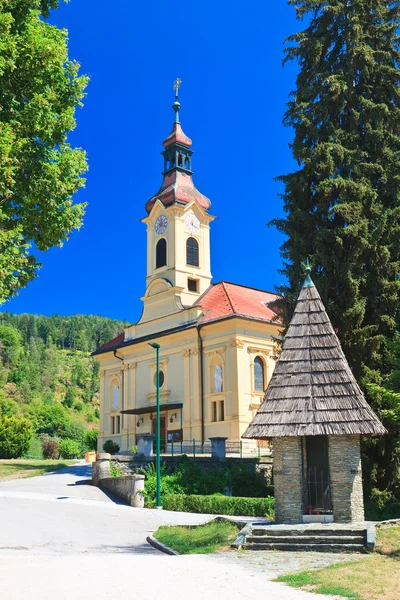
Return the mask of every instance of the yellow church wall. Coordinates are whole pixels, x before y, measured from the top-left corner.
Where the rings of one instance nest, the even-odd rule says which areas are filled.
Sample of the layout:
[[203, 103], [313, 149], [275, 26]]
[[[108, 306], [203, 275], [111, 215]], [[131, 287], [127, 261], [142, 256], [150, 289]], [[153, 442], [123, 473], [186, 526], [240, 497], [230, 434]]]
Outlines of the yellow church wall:
[[[256, 356], [260, 356], [265, 362], [265, 384], [269, 380], [275, 363], [271, 357], [274, 347], [273, 337], [278, 334], [277, 325], [235, 318], [205, 325], [200, 329], [203, 342], [204, 437], [223, 436], [237, 442], [255, 413], [264, 394], [254, 391], [253, 363]], [[101, 415], [99, 442], [99, 449], [106, 439], [114, 439], [124, 451], [136, 442], [136, 433], [152, 433], [152, 421], [149, 415], [121, 415], [121, 432], [112, 434], [110, 425], [112, 417], [118, 414], [112, 407], [112, 381], [118, 381], [121, 389], [120, 409], [146, 407], [155, 405], [155, 351], [148, 346], [148, 342], [142, 342], [118, 349], [117, 355], [125, 360], [120, 361], [110, 352], [97, 356], [101, 363], [100, 409]], [[202, 440], [200, 358], [199, 340], [196, 327], [164, 336], [153, 336], [161, 345], [160, 356], [161, 369], [165, 372], [165, 381], [161, 389], [161, 403], [183, 402], [183, 440]], [[165, 413], [167, 430], [177, 430], [180, 426], [180, 410], [175, 410]], [[221, 392], [213, 389], [213, 370], [218, 363], [223, 369], [223, 386]], [[219, 420], [222, 401], [224, 405], [224, 420]], [[216, 402], [217, 421], [213, 421]], [[174, 422], [170, 424], [170, 418], [176, 414]]]

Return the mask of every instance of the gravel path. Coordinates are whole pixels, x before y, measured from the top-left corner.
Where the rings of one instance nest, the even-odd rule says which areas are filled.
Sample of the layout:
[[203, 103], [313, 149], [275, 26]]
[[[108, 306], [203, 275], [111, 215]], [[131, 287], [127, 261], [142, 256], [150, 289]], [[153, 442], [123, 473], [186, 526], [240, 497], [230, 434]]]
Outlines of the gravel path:
[[[145, 541], [147, 535], [154, 532], [160, 524], [198, 524], [206, 522], [210, 516], [131, 508], [88, 484], [91, 466], [78, 465], [54, 473], [28, 479], [0, 482], [0, 575], [2, 600], [64, 600], [88, 600], [93, 597], [99, 600], [122, 598], [127, 600], [160, 596], [165, 600], [240, 600], [318, 600], [320, 596], [292, 589], [267, 580], [279, 571], [278, 562], [287, 563], [289, 556], [276, 553], [263, 553], [243, 558], [241, 553], [230, 553], [226, 555], [169, 557], [151, 548]], [[293, 557], [293, 564], [300, 564], [301, 557]]]

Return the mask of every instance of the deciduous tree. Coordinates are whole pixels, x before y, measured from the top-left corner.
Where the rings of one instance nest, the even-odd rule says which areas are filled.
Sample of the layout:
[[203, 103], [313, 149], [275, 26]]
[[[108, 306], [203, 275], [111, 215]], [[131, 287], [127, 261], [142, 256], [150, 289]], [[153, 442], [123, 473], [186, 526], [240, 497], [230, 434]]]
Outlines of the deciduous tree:
[[35, 277], [39, 264], [32, 251], [32, 245], [41, 252], [60, 245], [67, 239], [72, 231], [81, 225], [85, 204], [73, 204], [73, 195], [84, 183], [82, 176], [87, 169], [85, 154], [81, 149], [72, 148], [67, 140], [68, 134], [75, 126], [75, 108], [81, 104], [88, 77], [79, 76], [79, 64], [68, 59], [67, 32], [47, 23], [43, 18], [48, 16], [50, 8], [58, 8], [59, 0], [3, 0], [0, 4], [0, 260], [0, 303], [13, 295]]

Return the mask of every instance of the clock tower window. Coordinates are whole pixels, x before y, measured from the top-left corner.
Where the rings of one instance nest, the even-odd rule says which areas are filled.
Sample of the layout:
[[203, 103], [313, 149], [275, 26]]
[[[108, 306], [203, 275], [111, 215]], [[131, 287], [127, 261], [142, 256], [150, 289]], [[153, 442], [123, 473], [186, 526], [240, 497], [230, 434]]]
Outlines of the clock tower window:
[[186, 256], [187, 260], [186, 261], [188, 265], [199, 267], [199, 245], [196, 239], [192, 237], [188, 237], [186, 244]]
[[163, 238], [157, 242], [156, 249], [156, 269], [160, 268], [161, 267], [166, 266], [167, 262], [167, 245], [166, 240]]

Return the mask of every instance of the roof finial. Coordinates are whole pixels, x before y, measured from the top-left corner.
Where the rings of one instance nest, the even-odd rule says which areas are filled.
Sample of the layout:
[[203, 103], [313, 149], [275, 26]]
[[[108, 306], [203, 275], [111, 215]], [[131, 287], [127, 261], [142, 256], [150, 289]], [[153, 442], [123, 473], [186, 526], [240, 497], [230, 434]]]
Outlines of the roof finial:
[[309, 259], [307, 256], [306, 263], [306, 269], [305, 267], [306, 276], [305, 280], [303, 284], [303, 288], [306, 287], [314, 287], [314, 284], [310, 276], [310, 274], [312, 270], [309, 263]]
[[178, 100], [179, 90], [180, 84], [181, 86], [182, 80], [179, 78], [177, 78], [174, 83], [173, 88], [175, 91], [175, 101], [172, 107], [175, 112], [175, 122], [179, 124], [179, 110], [181, 106]]

